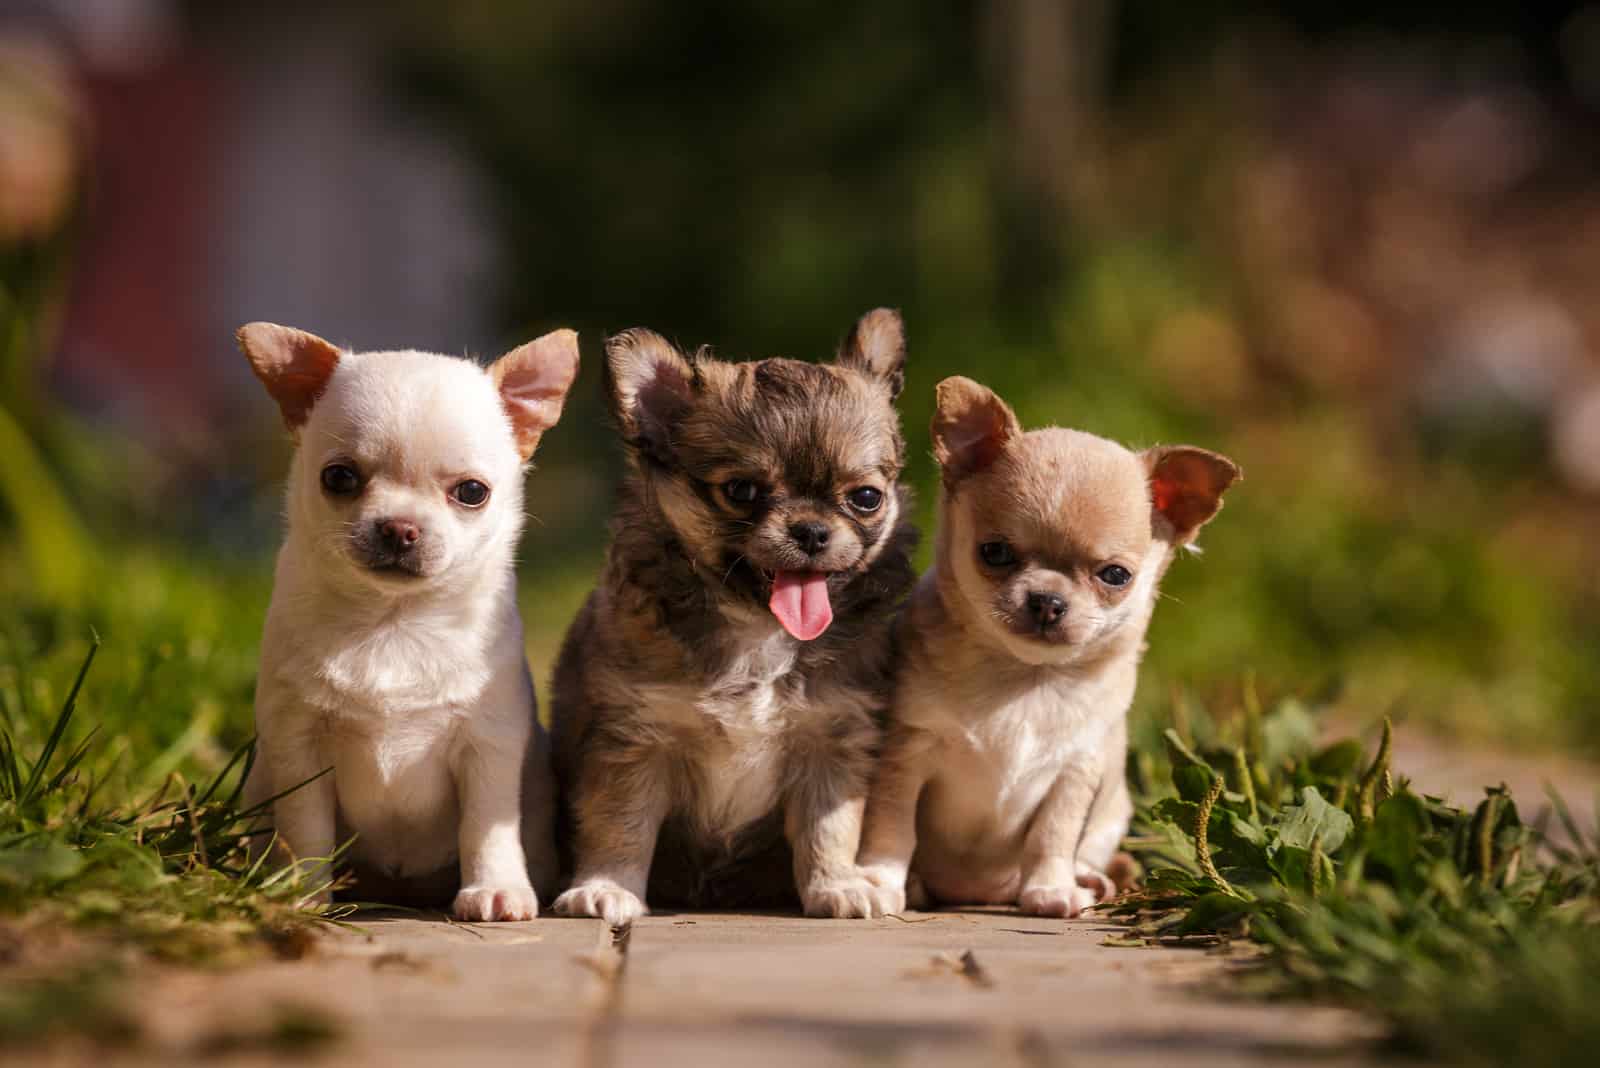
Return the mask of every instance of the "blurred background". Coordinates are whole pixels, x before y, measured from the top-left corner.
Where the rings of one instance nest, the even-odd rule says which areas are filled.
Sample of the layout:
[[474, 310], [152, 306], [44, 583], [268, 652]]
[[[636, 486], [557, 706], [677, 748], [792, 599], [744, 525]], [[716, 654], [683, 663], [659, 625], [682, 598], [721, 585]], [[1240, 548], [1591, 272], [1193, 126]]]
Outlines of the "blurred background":
[[531, 654], [542, 692], [557, 641], [596, 574], [619, 461], [598, 397], [602, 336], [638, 324], [730, 356], [826, 357], [863, 309], [893, 304], [907, 315], [911, 348], [905, 416], [925, 524], [936, 498], [926, 428], [936, 381], [963, 372], [1000, 389], [1029, 424], [1068, 423], [1137, 445], [1184, 440], [1230, 453], [1247, 471], [1195, 557], [1173, 568], [1140, 695], [1147, 710], [1180, 695], [1234, 702], [1247, 684], [1326, 700], [1356, 724], [1386, 714], [1500, 744], [1600, 754], [1600, 42], [1600, 3], [1000, 0], [991, 3], [600, 0], [224, 4], [167, 0], [3, 0], [0, 17], [0, 675], [0, 690], [45, 709], [95, 630], [106, 643], [87, 696], [151, 782], [182, 762], [213, 763], [249, 731], [254, 659], [277, 540], [288, 440], [231, 341], [236, 325], [256, 318], [296, 325], [353, 348], [419, 347], [486, 358], [557, 325], [582, 331], [585, 363], [567, 416], [540, 450], [522, 569]]

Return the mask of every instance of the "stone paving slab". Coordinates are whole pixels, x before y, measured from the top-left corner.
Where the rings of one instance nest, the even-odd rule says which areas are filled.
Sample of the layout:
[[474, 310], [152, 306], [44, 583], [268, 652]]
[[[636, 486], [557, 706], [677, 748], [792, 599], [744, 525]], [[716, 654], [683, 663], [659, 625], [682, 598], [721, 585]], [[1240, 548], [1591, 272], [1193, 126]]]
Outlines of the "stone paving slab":
[[1312, 1054], [1323, 1063], [1358, 1063], [1371, 1028], [1353, 1014], [1216, 999], [1226, 963], [1200, 952], [1180, 949], [1113, 949], [1100, 944], [1117, 929], [1098, 921], [1052, 921], [987, 910], [910, 915], [903, 920], [859, 922], [730, 915], [655, 916], [637, 923], [628, 941], [613, 1064], [630, 1065], [1069, 1064], [1091, 1059], [1101, 1065], [1215, 1065], [1292, 1063]]
[[148, 1048], [131, 1056], [131, 1063], [279, 1064], [307, 1061], [306, 1054], [287, 1047], [274, 1051], [252, 1037], [270, 1033], [276, 1020], [312, 1014], [332, 1022], [339, 1037], [325, 1051], [330, 1063], [407, 1068], [411, 1066], [585, 1064], [590, 1028], [608, 998], [615, 962], [611, 933], [600, 921], [544, 918], [529, 923], [463, 926], [442, 919], [370, 919], [329, 933], [304, 960], [262, 964], [219, 976], [187, 971], [156, 977], [139, 1006], [153, 1036]]

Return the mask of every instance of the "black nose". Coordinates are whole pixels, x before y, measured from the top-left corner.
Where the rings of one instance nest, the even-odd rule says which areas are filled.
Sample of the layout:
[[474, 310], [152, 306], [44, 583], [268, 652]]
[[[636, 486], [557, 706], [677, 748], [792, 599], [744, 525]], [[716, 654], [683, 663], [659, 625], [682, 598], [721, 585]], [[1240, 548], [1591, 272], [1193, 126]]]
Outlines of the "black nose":
[[829, 542], [829, 530], [823, 523], [813, 521], [792, 524], [789, 528], [789, 533], [797, 545], [809, 555], [815, 555], [823, 550]]
[[401, 553], [415, 545], [422, 535], [421, 528], [414, 522], [404, 519], [386, 519], [377, 521], [377, 531], [379, 539], [385, 549], [392, 553]]
[[1043, 628], [1054, 627], [1067, 613], [1067, 602], [1059, 594], [1034, 592], [1027, 595], [1027, 604], [1029, 612], [1037, 624]]

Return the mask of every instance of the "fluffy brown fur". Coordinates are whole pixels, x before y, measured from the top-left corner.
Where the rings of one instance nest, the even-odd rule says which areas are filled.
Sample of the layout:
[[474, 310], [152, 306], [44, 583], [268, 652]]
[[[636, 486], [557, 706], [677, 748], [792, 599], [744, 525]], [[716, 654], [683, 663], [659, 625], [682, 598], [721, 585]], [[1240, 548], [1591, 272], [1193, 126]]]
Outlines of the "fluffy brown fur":
[[[833, 915], [856, 910], [869, 888], [854, 870], [862, 810], [889, 689], [891, 616], [914, 578], [908, 555], [915, 539], [897, 481], [905, 451], [893, 402], [903, 381], [904, 341], [899, 315], [880, 309], [863, 317], [831, 365], [772, 359], [737, 364], [683, 353], [649, 330], [628, 331], [608, 343], [608, 393], [629, 458], [602, 579], [568, 634], [557, 669], [552, 707], [558, 771], [566, 797], [564, 838], [576, 876], [556, 908], [624, 925], [645, 910], [644, 902], [729, 907], [799, 902], [810, 914]], [[833, 623], [815, 640], [799, 641], [769, 611], [774, 575], [798, 570], [825, 575]], [[826, 535], [822, 546], [796, 544], [801, 526]], [[862, 488], [881, 492], [877, 508], [859, 507]]]

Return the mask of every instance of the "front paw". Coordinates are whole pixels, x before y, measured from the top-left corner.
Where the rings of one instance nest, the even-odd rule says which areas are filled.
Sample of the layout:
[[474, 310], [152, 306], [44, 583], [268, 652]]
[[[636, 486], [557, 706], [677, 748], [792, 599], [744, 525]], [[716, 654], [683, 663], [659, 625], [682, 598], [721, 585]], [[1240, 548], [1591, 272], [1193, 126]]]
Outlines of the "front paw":
[[904, 888], [876, 884], [868, 878], [817, 879], [800, 892], [805, 915], [820, 918], [874, 918], [897, 914], [905, 910]]
[[1077, 916], [1085, 909], [1096, 903], [1095, 891], [1075, 884], [1069, 887], [1053, 886], [1032, 887], [1023, 890], [1019, 896], [1018, 905], [1022, 912], [1030, 915], [1060, 918], [1072, 918]]
[[1076, 872], [1076, 882], [1078, 887], [1088, 891], [1093, 895], [1095, 904], [1107, 901], [1116, 896], [1118, 889], [1116, 882], [1110, 875], [1079, 862]]
[[577, 885], [558, 897], [554, 904], [555, 911], [566, 916], [600, 918], [612, 927], [626, 927], [648, 912], [647, 906], [637, 895], [611, 880], [595, 879]]
[[877, 900], [881, 915], [900, 915], [908, 908], [921, 908], [926, 902], [926, 895], [922, 893], [920, 879], [914, 874], [908, 873], [904, 866], [893, 864], [869, 864], [861, 869], [861, 875], [877, 892]]
[[455, 899], [452, 910], [456, 919], [467, 922], [509, 922], [533, 920], [538, 916], [538, 900], [535, 891], [528, 887], [468, 887], [460, 890]]

